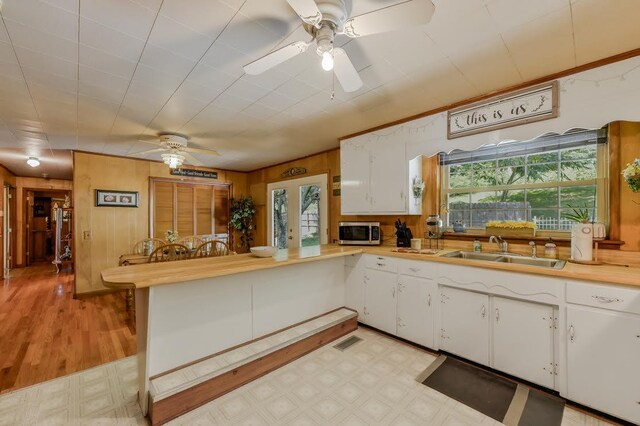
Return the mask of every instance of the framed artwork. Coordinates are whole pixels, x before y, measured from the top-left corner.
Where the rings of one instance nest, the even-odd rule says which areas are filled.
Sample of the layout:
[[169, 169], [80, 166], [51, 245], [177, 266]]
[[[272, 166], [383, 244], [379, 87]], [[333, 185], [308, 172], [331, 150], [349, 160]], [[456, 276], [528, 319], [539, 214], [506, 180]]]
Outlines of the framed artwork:
[[138, 192], [108, 190], [107, 190], [96, 190], [96, 206], [101, 207], [103, 206], [108, 207], [138, 207], [139, 196]]

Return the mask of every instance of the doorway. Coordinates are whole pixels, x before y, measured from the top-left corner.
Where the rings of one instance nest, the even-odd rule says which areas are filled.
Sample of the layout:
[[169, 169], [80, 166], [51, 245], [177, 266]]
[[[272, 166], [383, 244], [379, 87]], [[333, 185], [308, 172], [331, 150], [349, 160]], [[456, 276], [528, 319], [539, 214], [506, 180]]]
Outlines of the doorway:
[[328, 243], [328, 197], [327, 174], [319, 175], [271, 183], [267, 185], [268, 211], [268, 240], [270, 244], [281, 249], [314, 246]]
[[70, 239], [70, 221], [65, 215], [62, 230], [55, 226], [56, 220], [53, 213], [66, 206], [70, 205], [70, 191], [64, 190], [54, 190], [24, 189], [25, 210], [25, 219], [24, 242], [23, 240], [25, 266], [29, 266], [35, 263], [54, 260], [56, 252], [56, 244], [58, 240]]

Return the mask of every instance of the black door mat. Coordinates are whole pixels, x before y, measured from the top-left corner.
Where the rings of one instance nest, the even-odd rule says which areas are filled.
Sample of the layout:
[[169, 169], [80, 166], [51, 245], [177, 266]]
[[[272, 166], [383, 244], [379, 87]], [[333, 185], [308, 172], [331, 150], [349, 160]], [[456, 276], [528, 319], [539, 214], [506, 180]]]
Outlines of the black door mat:
[[561, 424], [564, 407], [564, 400], [534, 389], [525, 386], [486, 370], [446, 356], [441, 356], [417, 378], [419, 382], [488, 416], [509, 426], [521, 426], [538, 425], [553, 426]]

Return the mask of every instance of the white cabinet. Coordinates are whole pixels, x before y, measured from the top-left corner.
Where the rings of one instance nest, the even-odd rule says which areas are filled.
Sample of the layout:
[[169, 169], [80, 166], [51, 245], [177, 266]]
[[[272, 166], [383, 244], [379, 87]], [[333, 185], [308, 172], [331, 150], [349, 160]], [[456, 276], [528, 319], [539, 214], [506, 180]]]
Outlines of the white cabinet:
[[397, 274], [381, 270], [367, 269], [365, 273], [365, 318], [364, 322], [371, 326], [391, 334], [396, 334], [396, 296]]
[[411, 198], [411, 183], [414, 177], [421, 179], [422, 169], [422, 157], [417, 157], [409, 162], [406, 158], [406, 151], [404, 142], [391, 143], [384, 141], [370, 140], [366, 135], [341, 142], [341, 215], [396, 214], [421, 214], [421, 202], [417, 202]]
[[499, 370], [549, 388], [554, 388], [555, 369], [554, 362], [554, 310], [552, 306], [500, 297], [492, 297], [493, 342], [493, 360], [492, 367]]
[[441, 303], [440, 307], [441, 315], [441, 321], [440, 348], [444, 350], [484, 365], [489, 365], [489, 295], [447, 287], [441, 287]]
[[360, 259], [360, 256], [349, 256], [345, 262], [345, 306], [358, 312], [358, 321], [364, 321], [365, 288], [364, 275], [364, 261]]
[[567, 305], [567, 334], [568, 398], [574, 401], [594, 408], [635, 423], [640, 423], [640, 316], [595, 308]]
[[355, 141], [351, 143], [342, 143], [340, 152], [341, 160], [341, 206], [342, 214], [357, 214], [369, 211], [370, 207], [370, 174], [371, 156], [369, 147], [364, 143]]
[[434, 329], [435, 309], [438, 291], [435, 281], [428, 279], [406, 276], [400, 276], [398, 281], [397, 302], [397, 336], [430, 348], [435, 348]]

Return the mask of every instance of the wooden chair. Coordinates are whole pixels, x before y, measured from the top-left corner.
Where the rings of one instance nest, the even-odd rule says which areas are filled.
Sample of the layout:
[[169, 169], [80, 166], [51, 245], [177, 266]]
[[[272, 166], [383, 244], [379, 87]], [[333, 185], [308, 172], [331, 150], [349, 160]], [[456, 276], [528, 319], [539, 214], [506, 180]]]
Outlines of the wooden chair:
[[159, 262], [176, 261], [181, 260], [185, 260], [190, 258], [190, 250], [185, 246], [181, 244], [166, 244], [154, 250], [149, 257], [148, 263]]
[[205, 242], [199, 237], [197, 236], [188, 236], [186, 237], [180, 238], [177, 243], [185, 246], [192, 250], [196, 249], [199, 246]]
[[204, 243], [198, 246], [192, 257], [195, 258], [213, 257], [220, 256], [224, 256], [236, 253], [230, 251], [228, 246], [225, 242], [217, 240], [212, 240]]
[[[140, 255], [148, 255], [159, 247], [168, 243], [162, 239], [154, 238], [148, 238], [138, 242], [134, 245], [132, 253]], [[149, 252], [146, 251], [147, 244], [151, 244], [151, 248]]]

